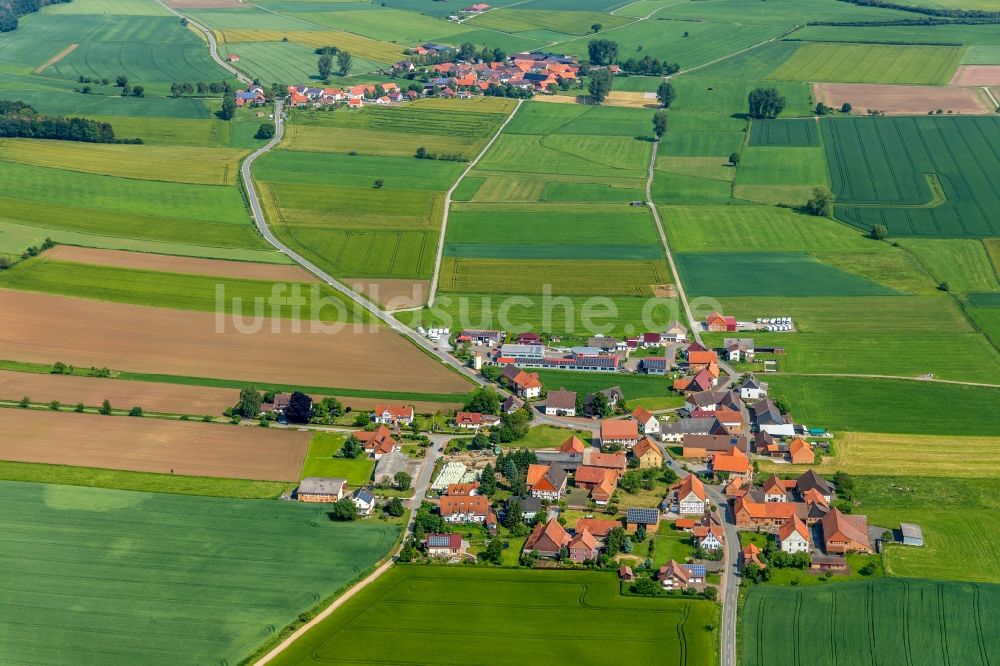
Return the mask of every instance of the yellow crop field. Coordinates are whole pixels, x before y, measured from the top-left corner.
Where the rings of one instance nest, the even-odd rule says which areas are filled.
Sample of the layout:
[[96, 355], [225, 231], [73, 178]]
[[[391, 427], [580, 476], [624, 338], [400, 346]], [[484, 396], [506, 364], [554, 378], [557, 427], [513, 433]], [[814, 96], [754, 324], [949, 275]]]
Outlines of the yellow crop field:
[[235, 149], [119, 144], [101, 144], [25, 139], [1, 139], [0, 144], [0, 160], [30, 165], [126, 178], [195, 184], [228, 185], [237, 183], [239, 161], [247, 151]]
[[232, 44], [250, 42], [280, 42], [284, 39], [312, 48], [332, 46], [351, 52], [354, 56], [378, 62], [391, 63], [401, 58], [403, 54], [400, 46], [350, 33], [336, 30], [316, 31], [296, 31], [235, 29], [214, 31], [218, 41]]

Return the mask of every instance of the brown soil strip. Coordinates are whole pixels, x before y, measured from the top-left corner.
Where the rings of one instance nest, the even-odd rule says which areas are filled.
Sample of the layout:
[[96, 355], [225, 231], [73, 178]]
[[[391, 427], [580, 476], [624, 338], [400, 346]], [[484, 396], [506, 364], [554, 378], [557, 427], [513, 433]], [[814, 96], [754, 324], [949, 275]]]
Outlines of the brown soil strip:
[[119, 416], [110, 417], [88, 414], [62, 413], [6, 408], [0, 410], [0, 458], [11, 461], [55, 464], [183, 475], [279, 481], [298, 481], [310, 436], [305, 432]]
[[959, 67], [949, 84], [953, 86], [993, 86], [1000, 85], [1000, 65], [964, 65]]
[[[348, 326], [334, 333], [314, 331], [309, 322], [265, 319], [254, 332], [238, 332], [231, 316], [200, 313], [85, 300], [34, 293], [0, 290], [0, 350], [6, 359], [49, 364], [59, 361], [81, 367], [108, 367], [140, 372], [305, 385], [434, 393], [464, 392], [470, 388], [466, 381], [386, 327]], [[299, 323], [301, 331], [292, 330]]]
[[63, 261], [151, 271], [225, 277], [282, 282], [297, 282], [304, 283], [319, 282], [318, 278], [298, 266], [221, 260], [163, 255], [138, 252], [59, 245], [47, 251], [45, 257]]
[[814, 85], [814, 97], [828, 106], [839, 109], [845, 102], [852, 104], [854, 115], [864, 115], [868, 109], [877, 109], [888, 115], [922, 115], [938, 109], [964, 114], [985, 114], [994, 112], [980, 89], [946, 86], [927, 86], [819, 83]]
[[354, 278], [348, 278], [344, 281], [353, 289], [371, 298], [386, 310], [395, 310], [420, 306], [426, 303], [429, 281], [417, 280]]
[[77, 43], [71, 43], [70, 45], [44, 63], [33, 70], [33, 74], [38, 75], [42, 74], [46, 69], [60, 61], [80, 45]]

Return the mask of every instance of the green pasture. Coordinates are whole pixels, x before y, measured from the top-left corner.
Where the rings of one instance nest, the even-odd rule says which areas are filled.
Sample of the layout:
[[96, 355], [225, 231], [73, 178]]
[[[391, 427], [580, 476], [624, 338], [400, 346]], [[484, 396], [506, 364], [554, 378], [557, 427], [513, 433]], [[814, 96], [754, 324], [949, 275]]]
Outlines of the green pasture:
[[988, 307], [967, 306], [965, 308], [966, 313], [971, 317], [975, 324], [990, 340], [994, 346], [1000, 348], [1000, 306]]
[[820, 140], [817, 121], [810, 119], [802, 119], [800, 120], [757, 120], [752, 122], [749, 140], [749, 146], [820, 146]]
[[673, 2], [656, 17], [661, 18], [771, 25], [803, 25], [812, 21], [848, 21], [853, 20], [870, 21], [904, 19], [913, 19], [912, 14], [901, 11], [871, 7], [861, 7], [833, 0], [768, 0], [766, 4], [752, 6], [752, 10], [748, 9], [748, 5], [740, 0], [714, 0], [710, 2]]
[[[478, 203], [505, 204], [505, 210], [531, 202], [554, 204], [562, 204], [587, 202], [592, 204], [611, 203], [623, 204], [644, 199], [645, 179], [636, 172], [630, 177], [619, 177], [604, 175], [570, 175], [552, 172], [536, 173], [475, 169], [453, 195], [453, 199]], [[608, 212], [614, 210], [623, 215], [630, 214], [619, 205], [613, 208], [607, 208]], [[539, 212], [545, 209], [536, 207], [526, 212]], [[563, 206], [552, 206], [552, 210], [562, 210]], [[576, 210], [587, 211], [578, 205]]]
[[683, 131], [673, 132], [669, 130], [659, 144], [658, 154], [662, 156], [717, 156], [726, 160], [731, 153], [740, 151], [744, 143], [745, 135], [742, 131], [699, 131], [689, 132]]
[[533, 9], [560, 10], [596, 11], [607, 12], [614, 10], [627, 4], [628, 0], [531, 0], [523, 6]]
[[456, 330], [463, 328], [491, 328], [499, 326], [508, 331], [543, 331], [558, 335], [587, 337], [596, 333], [620, 336], [648, 330], [659, 330], [684, 317], [677, 299], [634, 297], [595, 297], [558, 295], [546, 300], [539, 295], [467, 293], [439, 293], [433, 307], [410, 312], [397, 313], [397, 318], [411, 326], [446, 326]]
[[[251, 317], [255, 312], [255, 300], [267, 305], [268, 317], [276, 310], [279, 317], [309, 319], [312, 315], [307, 305], [299, 313], [287, 304], [271, 304], [271, 298], [285, 299], [296, 289], [306, 299], [315, 285], [275, 283], [269, 281], [169, 273], [49, 260], [43, 255], [20, 263], [0, 274], [0, 287], [106, 301], [165, 308], [211, 312], [219, 311], [218, 290], [223, 289], [224, 301], [221, 305], [226, 313], [237, 312], [235, 299], [239, 298], [239, 314]], [[319, 295], [343, 302], [345, 311], [350, 311], [343, 296], [328, 287], [318, 287]], [[337, 319], [338, 313], [324, 307], [319, 317]]]
[[551, 259], [562, 260], [570, 259], [591, 260], [611, 259], [618, 260], [661, 260], [665, 257], [661, 248], [657, 245], [599, 244], [579, 243], [562, 243], [544, 246], [531, 244], [471, 243], [445, 243], [444, 256], [450, 257], [467, 258]]
[[587, 430], [576, 430], [547, 425], [540, 425], [531, 428], [525, 438], [517, 441], [514, 446], [520, 448], [536, 449], [541, 448], [558, 448], [568, 439], [575, 436], [580, 439], [586, 444], [590, 443], [593, 433]]
[[239, 499], [278, 499], [283, 492], [293, 490], [294, 484], [280, 482], [173, 475], [59, 465], [0, 461], [0, 480], [111, 489]]
[[570, 104], [540, 103], [526, 103], [504, 130], [505, 134], [544, 135], [555, 134], [594, 135], [632, 137], [649, 137], [652, 133], [652, 112], [648, 110], [605, 106]]
[[985, 46], [972, 46], [967, 49], [962, 64], [1000, 64], [1000, 44], [995, 43], [1000, 41], [995, 34], [990, 33], [991, 45]]
[[833, 192], [838, 202], [835, 212], [840, 219], [866, 230], [875, 224], [884, 224], [892, 236], [955, 237], [980, 237], [1000, 234], [998, 223], [984, 212], [1000, 206], [1000, 193], [995, 189], [994, 176], [1000, 169], [1000, 158], [991, 147], [1000, 135], [1000, 117], [900, 117], [896, 118], [837, 118], [822, 122]]
[[654, 202], [688, 205], [692, 204], [711, 205], [720, 205], [732, 203], [732, 183], [728, 181], [706, 178], [675, 173], [662, 172], [658, 170], [656, 174], [652, 189], [652, 195]]
[[958, 47], [815, 43], [803, 45], [787, 60], [776, 68], [770, 75], [772, 79], [790, 81], [902, 84], [945, 84], [950, 80], [963, 56], [963, 49]]
[[544, 173], [550, 171], [573, 175], [607, 175], [615, 177], [643, 177], [649, 160], [652, 143], [625, 137], [551, 134], [543, 136], [505, 134], [501, 135], [479, 164], [482, 169], [500, 171]]
[[329, 432], [317, 432], [312, 435], [301, 474], [302, 478], [314, 476], [346, 478], [351, 487], [357, 487], [365, 485], [370, 479], [375, 466], [375, 461], [363, 453], [361, 457], [354, 459], [349, 459], [336, 457], [346, 439], [346, 435]]
[[645, 398], [667, 396], [671, 395], [669, 380], [661, 376], [651, 376], [635, 374], [625, 374], [555, 370], [537, 370], [540, 379], [550, 392], [561, 387], [582, 394], [598, 392], [613, 387], [619, 387], [627, 401]]
[[299, 17], [285, 14], [269, 12], [253, 6], [232, 8], [185, 9], [184, 14], [210, 29], [255, 29], [278, 30], [301, 30], [320, 29], [317, 24]]
[[368, 185], [360, 187], [325, 185], [312, 185], [304, 183], [264, 183], [266, 207], [276, 206], [278, 219], [282, 224], [345, 229], [419, 229], [438, 228], [443, 210], [443, 192], [424, 189], [394, 189], [374, 187], [372, 181], [365, 180]]
[[[388, 551], [398, 536], [398, 527], [378, 523], [348, 524], [330, 522], [323, 507], [259, 500], [235, 500], [11, 482], [0, 483], [0, 499], [5, 507], [5, 536], [0, 552], [8, 576], [0, 620], [5, 635], [18, 637], [0, 644], [0, 660], [10, 663], [128, 664], [138, 659], [147, 664], [239, 662], [297, 617], [347, 585]], [[26, 623], [35, 630], [21, 631]]]
[[78, 0], [75, 2], [52, 5], [47, 8], [46, 14], [66, 15], [105, 14], [123, 16], [131, 15], [146, 16], [170, 16], [169, 12], [157, 3], [144, 0]]
[[323, 186], [334, 183], [339, 187], [353, 187], [373, 189], [375, 179], [381, 180], [383, 190], [447, 190], [457, 179], [464, 168], [464, 164], [457, 162], [406, 158], [281, 150], [268, 153], [254, 165], [254, 176], [259, 180], [274, 183], [286, 183], [313, 186]]
[[502, 8], [474, 17], [467, 21], [467, 25], [506, 32], [515, 33], [540, 29], [573, 35], [585, 35], [592, 33], [591, 26], [595, 24], [602, 24], [602, 30], [613, 29], [630, 22], [630, 19], [605, 13], [576, 10], [563, 11], [559, 10], [538, 10], [519, 6], [518, 8]]
[[896, 528], [900, 522], [915, 522], [923, 528], [925, 546], [918, 548], [890, 545], [883, 556], [887, 574], [902, 577], [919, 577], [999, 583], [997, 565], [1000, 560], [1000, 547], [982, 527], [992, 521], [998, 508], [997, 499], [993, 490], [996, 475], [984, 467], [980, 478], [965, 478], [922, 476], [856, 476], [855, 498], [860, 504], [859, 511], [868, 515], [870, 524]]
[[450, 37], [467, 31], [472, 24], [468, 26], [451, 23], [443, 18], [435, 18], [398, 9], [370, 7], [365, 9], [329, 12], [297, 12], [295, 18], [379, 40], [398, 43], [409, 46], [431, 41], [451, 43]]
[[677, 253], [675, 258], [687, 291], [694, 295], [733, 296], [886, 296], [898, 293], [874, 282], [829, 266], [805, 253], [781, 252], [738, 252], [734, 253]]
[[951, 290], [961, 292], [986, 292], [1000, 290], [1000, 280], [982, 242], [978, 240], [966, 239], [904, 239], [899, 243], [914, 255], [938, 283], [946, 283]]
[[[592, 244], [604, 246], [615, 244], [634, 246], [650, 245], [659, 246], [659, 237], [649, 212], [644, 208], [580, 203], [582, 204], [524, 204], [505, 206], [474, 204], [454, 204], [449, 219], [447, 242], [465, 244], [486, 244], [507, 245], [511, 243], [530, 245]], [[503, 230], [501, 235], [492, 230]]]
[[348, 230], [299, 225], [282, 225], [275, 228], [278, 235], [304, 255], [335, 275], [347, 277], [396, 278], [428, 279], [432, 274], [438, 236], [437, 231], [386, 231], [355, 229]]
[[727, 157], [718, 156], [712, 157], [688, 157], [663, 155], [656, 158], [655, 167], [657, 171], [678, 175], [684, 175], [692, 177], [731, 182], [736, 174], [736, 170], [729, 162]]
[[1000, 647], [1000, 640], [986, 629], [998, 621], [994, 605], [1000, 600], [1000, 586], [920, 580], [878, 579], [799, 589], [790, 587], [756, 586], [751, 588], [744, 604], [740, 647], [743, 663], [749, 666], [765, 666], [781, 664], [828, 666], [841, 663], [990, 664], [990, 655]]
[[[994, 64], [995, 60], [990, 55], [990, 51], [1000, 44], [1000, 38], [989, 24], [946, 23], [937, 25], [890, 25], [834, 26], [808, 25], [796, 31], [789, 38], [806, 42], [834, 42], [942, 45], [968, 46], [961, 64]], [[963, 3], [966, 9], [978, 0], [969, 0]]]
[[[390, 659], [415, 664], [440, 664], [442, 644], [455, 661], [475, 660], [485, 665], [508, 664], [519, 661], [541, 661], [596, 664], [605, 662], [592, 631], [596, 622], [607, 632], [628, 631], [631, 637], [616, 648], [620, 658], [638, 663], [667, 659], [693, 665], [710, 664], [717, 660], [716, 609], [710, 602], [681, 599], [658, 599], [621, 595], [616, 577], [612, 572], [503, 570], [462, 567], [429, 567], [402, 565], [394, 567], [278, 656], [276, 664], [319, 664], [333, 660], [365, 662]], [[482, 640], [500, 630], [507, 638], [484, 652]], [[372, 640], [372, 634], [392, 631], [392, 641]], [[393, 615], [394, 625], [386, 628], [375, 619]], [[478, 618], [480, 629], [468, 627], [471, 617]], [[526, 609], [530, 609], [532, 622], [524, 622]], [[432, 615], [438, 621], [429, 624], [423, 620]], [[464, 626], [458, 633], [448, 627]]]
[[[318, 80], [317, 59], [313, 49], [295, 42], [244, 42], [226, 45], [227, 49], [237, 53], [240, 59], [239, 67], [264, 83], [309, 84], [314, 80]], [[358, 62], [352, 62], [352, 72], [358, 66]], [[356, 71], [364, 71], [360, 68]]]
[[912, 294], [931, 294], [938, 293], [938, 284], [912, 254], [890, 245], [889, 247], [870, 248], [867, 252], [851, 251], [820, 251], [811, 253], [825, 263], [839, 269], [882, 284], [895, 290]]
[[550, 260], [528, 259], [489, 259], [445, 257], [442, 263], [440, 289], [447, 292], [540, 295], [547, 287], [555, 295], [643, 296], [652, 294], [652, 285], [672, 282], [672, 275], [663, 260], [554, 259]]
[[1000, 416], [992, 407], [1000, 397], [1000, 389], [906, 380], [771, 375], [768, 379], [771, 395], [787, 397], [797, 421], [834, 430], [947, 435], [995, 435], [1000, 427]]
[[823, 149], [819, 147], [748, 146], [741, 151], [741, 158], [736, 170], [736, 185], [784, 185], [826, 187], [829, 180]]

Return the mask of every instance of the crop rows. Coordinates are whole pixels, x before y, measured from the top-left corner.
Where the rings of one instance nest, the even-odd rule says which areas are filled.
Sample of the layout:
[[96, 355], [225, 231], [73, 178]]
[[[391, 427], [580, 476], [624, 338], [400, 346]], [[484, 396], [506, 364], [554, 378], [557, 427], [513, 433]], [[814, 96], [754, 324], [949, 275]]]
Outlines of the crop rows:
[[314, 117], [323, 124], [341, 127], [367, 128], [382, 131], [418, 134], [434, 134], [470, 137], [485, 137], [491, 135], [503, 120], [503, 116], [499, 114], [465, 113], [458, 111], [444, 111], [437, 109], [424, 109], [413, 105], [378, 109], [374, 108], [355, 112], [339, 112]]
[[757, 120], [752, 123], [751, 128], [749, 145], [754, 146], [820, 146], [818, 127], [817, 123], [811, 119], [804, 120]]

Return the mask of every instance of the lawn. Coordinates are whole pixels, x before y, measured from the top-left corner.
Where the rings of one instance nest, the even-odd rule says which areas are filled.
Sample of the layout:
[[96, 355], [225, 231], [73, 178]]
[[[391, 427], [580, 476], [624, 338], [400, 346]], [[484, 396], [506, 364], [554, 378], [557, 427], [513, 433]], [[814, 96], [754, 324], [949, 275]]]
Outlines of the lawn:
[[[441, 644], [446, 644], [450, 659], [457, 663], [472, 660], [485, 665], [545, 661], [554, 663], [601, 664], [607, 662], [592, 631], [595, 623], [614, 635], [627, 630], [632, 638], [616, 646], [617, 655], [627, 662], [644, 663], [666, 660], [689, 664], [714, 664], [717, 660], [715, 606], [703, 601], [621, 596], [615, 574], [608, 572], [537, 571], [397, 565], [281, 654], [275, 664], [318, 664], [332, 661], [372, 663], [376, 661], [436, 664], [441, 662]], [[499, 630], [506, 637], [484, 652], [482, 642]], [[389, 614], [394, 618], [391, 628], [375, 620]], [[377, 635], [391, 631], [392, 640], [380, 640]]]
[[822, 121], [822, 127], [834, 194], [838, 202], [835, 211], [837, 217], [864, 230], [875, 224], [885, 224], [891, 236], [954, 237], [979, 237], [1000, 235], [1000, 224], [983, 212], [1000, 206], [1000, 194], [996, 191], [992, 177], [1000, 168], [1000, 157], [990, 147], [1000, 138], [1000, 117], [924, 117], [890, 118], [839, 118]]
[[[681, 531], [675, 530], [672, 523], [661, 522], [654, 538], [655, 546], [655, 553], [652, 558], [654, 570], [658, 568], [672, 559], [680, 563], [684, 563], [693, 556], [694, 549], [691, 544], [692, 537], [690, 533]], [[640, 555], [645, 555], [645, 548], [640, 547], [636, 552]]]
[[785, 396], [789, 401], [797, 422], [820, 426], [836, 431], [876, 432], [950, 436], [995, 436], [1000, 430], [1000, 414], [994, 407], [1000, 399], [1000, 389], [943, 384], [925, 383], [917, 381], [816, 377], [771, 376], [769, 380], [771, 396]]
[[540, 449], [545, 448], [558, 448], [568, 439], [575, 436], [589, 446], [593, 435], [589, 430], [576, 430], [546, 425], [541, 425], [530, 428], [527, 437], [512, 444], [514, 448]]
[[957, 47], [931, 46], [906, 46], [859, 44], [815, 44], [804, 44], [787, 60], [781, 64], [771, 73], [770, 78], [788, 81], [902, 84], [945, 84], [950, 80], [962, 58], [964, 49]]
[[766, 666], [782, 664], [825, 666], [844, 663], [973, 664], [988, 665], [991, 655], [1000, 649], [1000, 640], [987, 629], [997, 621], [993, 603], [1000, 603], [1000, 586], [913, 580], [878, 579], [805, 589], [765, 586], [752, 587], [743, 606], [744, 615], [740, 645], [742, 663], [748, 666]]
[[351, 487], [357, 487], [365, 485], [370, 479], [376, 462], [363, 453], [360, 458], [350, 459], [336, 457], [344, 443], [346, 435], [328, 432], [318, 432], [312, 435], [302, 471], [302, 478], [314, 476], [346, 478]]
[[781, 252], [739, 252], [735, 253], [677, 253], [675, 258], [687, 291], [694, 295], [731, 296], [884, 296], [898, 293], [875, 282], [827, 265], [805, 253]]
[[5, 507], [4, 538], [0, 551], [3, 571], [7, 572], [0, 627], [9, 639], [0, 644], [0, 660], [6, 663], [117, 664], [238, 663], [303, 613], [331, 596], [386, 554], [398, 536], [398, 527], [378, 523], [348, 524], [330, 522], [324, 508], [269, 500], [235, 500], [13, 482], [0, 483], [0, 499]]

